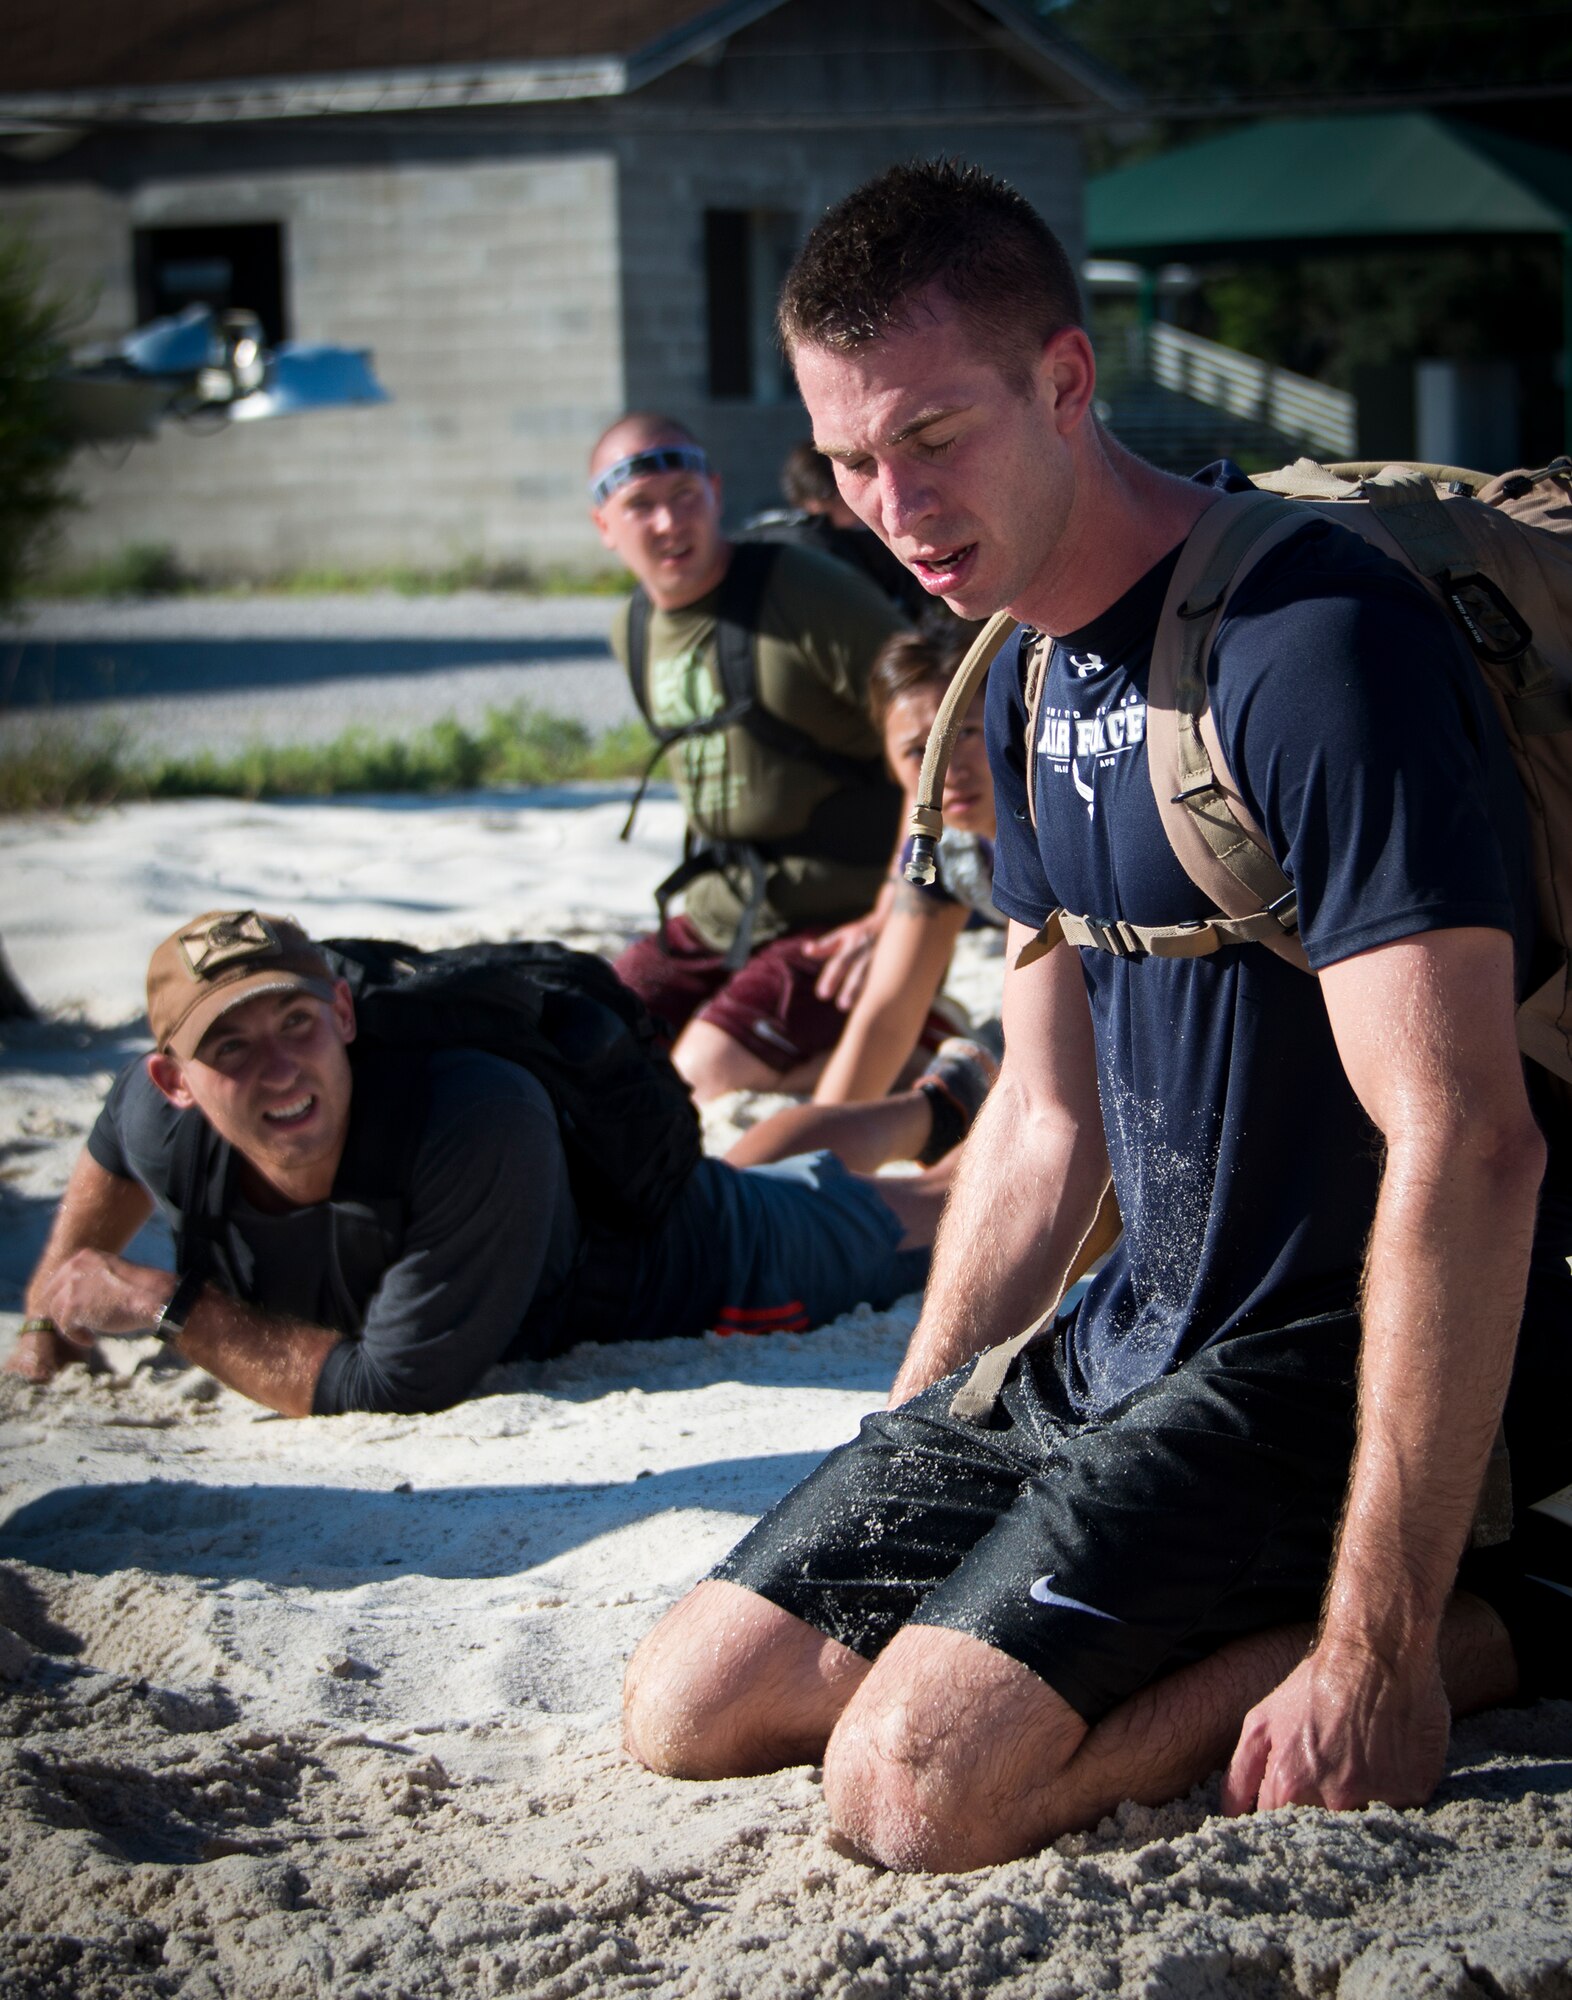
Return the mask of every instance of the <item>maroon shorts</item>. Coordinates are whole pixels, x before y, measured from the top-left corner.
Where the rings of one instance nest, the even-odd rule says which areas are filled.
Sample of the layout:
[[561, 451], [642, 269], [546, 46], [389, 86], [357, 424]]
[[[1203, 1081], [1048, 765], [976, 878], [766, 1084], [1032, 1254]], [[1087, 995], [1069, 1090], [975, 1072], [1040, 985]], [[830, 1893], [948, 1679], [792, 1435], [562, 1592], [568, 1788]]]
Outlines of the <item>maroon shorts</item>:
[[[676, 1038], [691, 1018], [711, 1022], [780, 1076], [835, 1046], [845, 1025], [847, 1014], [835, 1001], [819, 998], [814, 989], [823, 965], [803, 948], [835, 925], [804, 927], [759, 948], [739, 971], [731, 972], [722, 955], [709, 948], [685, 914], [666, 919], [664, 933], [638, 937], [614, 962], [614, 970]], [[937, 1014], [930, 1014], [920, 1044], [929, 1049], [954, 1028]]]
[[668, 918], [663, 933], [640, 936], [614, 962], [614, 970], [675, 1037], [692, 1017], [710, 1021], [779, 1075], [788, 1072], [809, 1057], [833, 1048], [845, 1024], [846, 1015], [834, 1001], [819, 998], [814, 990], [822, 965], [804, 954], [804, 945], [834, 926], [806, 927], [758, 948], [741, 969], [732, 973], [723, 956], [709, 948], [685, 914]]

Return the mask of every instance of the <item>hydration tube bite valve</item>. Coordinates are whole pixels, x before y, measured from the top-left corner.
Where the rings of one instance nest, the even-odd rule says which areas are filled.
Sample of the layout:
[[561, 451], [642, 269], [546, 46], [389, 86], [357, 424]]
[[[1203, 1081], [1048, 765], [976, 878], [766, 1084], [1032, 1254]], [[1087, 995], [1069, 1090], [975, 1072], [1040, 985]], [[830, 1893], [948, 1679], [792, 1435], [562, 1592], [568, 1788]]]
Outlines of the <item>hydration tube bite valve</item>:
[[[904, 871], [907, 880], [919, 886], [930, 886], [936, 878], [936, 850], [943, 828], [942, 815], [918, 803], [913, 809], [908, 826], [911, 839], [911, 853]], [[927, 826], [931, 825], [932, 831], [917, 831], [919, 819]], [[942, 771], [939, 783], [942, 790]]]
[[942, 798], [945, 777], [958, 733], [995, 656], [1019, 622], [1006, 611], [991, 616], [969, 649], [945, 693], [926, 747], [914, 804], [907, 823], [913, 849], [904, 871], [907, 880], [918, 886], [929, 886], [936, 878], [936, 850], [943, 831]]

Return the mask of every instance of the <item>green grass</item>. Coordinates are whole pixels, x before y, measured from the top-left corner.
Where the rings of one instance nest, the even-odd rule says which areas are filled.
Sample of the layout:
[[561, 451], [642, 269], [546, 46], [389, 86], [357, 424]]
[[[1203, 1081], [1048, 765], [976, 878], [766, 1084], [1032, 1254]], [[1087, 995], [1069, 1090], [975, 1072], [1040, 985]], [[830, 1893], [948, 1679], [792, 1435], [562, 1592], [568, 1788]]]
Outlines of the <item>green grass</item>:
[[191, 571], [167, 544], [131, 544], [114, 555], [88, 563], [48, 570], [35, 577], [28, 594], [38, 597], [89, 598], [166, 595], [197, 591], [214, 594], [272, 593], [311, 596], [390, 591], [410, 596], [447, 595], [463, 590], [484, 590], [530, 596], [621, 595], [631, 589], [633, 580], [626, 571], [558, 564], [538, 566], [525, 561], [470, 556], [433, 568], [402, 564], [353, 568], [320, 564], [248, 579]]
[[356, 728], [320, 745], [282, 746], [254, 744], [234, 753], [161, 758], [129, 749], [123, 734], [109, 733], [85, 740], [60, 725], [36, 732], [26, 743], [0, 748], [0, 812], [59, 810], [132, 800], [225, 796], [252, 799], [386, 792], [439, 794], [499, 785], [545, 785], [577, 779], [619, 779], [642, 775], [653, 745], [641, 723], [628, 723], [595, 735], [582, 723], [523, 705], [490, 710], [478, 729], [447, 719], [411, 737], [391, 737]]

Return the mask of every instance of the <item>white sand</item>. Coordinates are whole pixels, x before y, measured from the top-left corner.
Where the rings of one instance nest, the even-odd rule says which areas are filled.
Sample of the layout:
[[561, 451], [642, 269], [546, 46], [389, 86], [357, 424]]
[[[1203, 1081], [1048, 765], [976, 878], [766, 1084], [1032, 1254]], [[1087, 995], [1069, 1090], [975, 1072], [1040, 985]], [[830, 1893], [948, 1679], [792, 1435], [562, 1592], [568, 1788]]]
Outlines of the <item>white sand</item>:
[[[1423, 1811], [1215, 1818], [1215, 1784], [1160, 1812], [1136, 1808], [1027, 1862], [937, 1881], [894, 1877], [844, 1855], [827, 1839], [815, 1771], [715, 1785], [661, 1783], [621, 1759], [613, 1726], [622, 1662], [635, 1640], [747, 1523], [883, 1396], [912, 1320], [910, 1306], [801, 1337], [580, 1349], [551, 1365], [497, 1371], [483, 1396], [441, 1416], [277, 1420], [140, 1342], [115, 1344], [116, 1375], [34, 1389], [0, 1377], [0, 1993], [19, 1996], [395, 1996], [568, 1994], [1148, 1996], [1524, 1996], [1572, 1996], [1572, 1704], [1503, 1712], [1462, 1725], [1437, 1799]], [[604, 944], [635, 926], [676, 841], [669, 801], [647, 810], [634, 851], [614, 847], [618, 808], [577, 794], [525, 810], [511, 797], [417, 806], [164, 806], [0, 827], [0, 935], [34, 996], [72, 1019], [11, 1034], [0, 1069], [0, 1304], [14, 1304], [53, 1202], [110, 1074], [135, 1049], [140, 971], [151, 942], [197, 907], [245, 902], [293, 910], [317, 933], [379, 931], [427, 942], [548, 929]], [[960, 984], [983, 1005], [998, 965], [970, 957]], [[714, 1120], [714, 1141], [757, 1108], [733, 1102]]]

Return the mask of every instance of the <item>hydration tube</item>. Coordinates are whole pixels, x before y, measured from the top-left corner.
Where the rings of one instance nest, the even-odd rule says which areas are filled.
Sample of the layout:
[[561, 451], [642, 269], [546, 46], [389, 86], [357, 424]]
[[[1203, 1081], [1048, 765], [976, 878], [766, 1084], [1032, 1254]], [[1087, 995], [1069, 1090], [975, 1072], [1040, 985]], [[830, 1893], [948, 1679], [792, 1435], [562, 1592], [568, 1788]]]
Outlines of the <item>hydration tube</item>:
[[908, 880], [921, 887], [933, 883], [936, 872], [935, 850], [943, 831], [942, 800], [944, 782], [956, 738], [966, 715], [996, 655], [1020, 622], [1008, 612], [994, 613], [973, 642], [945, 693], [926, 746], [914, 805], [909, 816], [908, 827], [913, 852], [904, 872]]

